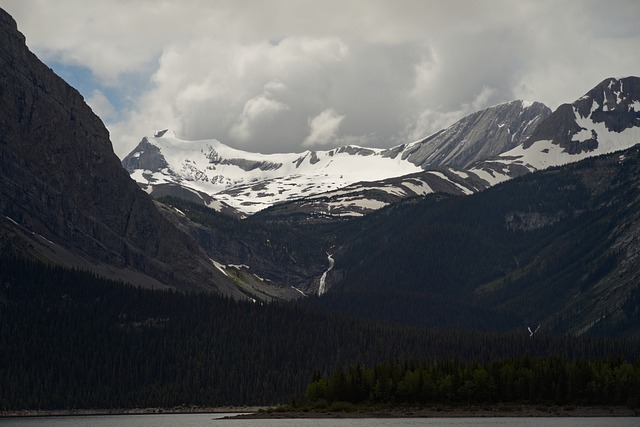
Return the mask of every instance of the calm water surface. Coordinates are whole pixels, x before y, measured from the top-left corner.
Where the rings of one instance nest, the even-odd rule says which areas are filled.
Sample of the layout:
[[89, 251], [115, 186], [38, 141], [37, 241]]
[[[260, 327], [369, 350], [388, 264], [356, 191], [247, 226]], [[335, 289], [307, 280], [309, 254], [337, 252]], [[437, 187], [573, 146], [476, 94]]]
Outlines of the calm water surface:
[[372, 427], [395, 426], [415, 427], [420, 426], [441, 426], [480, 427], [498, 426], [531, 427], [640, 427], [640, 418], [475, 418], [435, 418], [421, 419], [417, 418], [395, 419], [319, 419], [271, 420], [238, 420], [220, 419], [220, 414], [168, 414], [154, 415], [124, 415], [32, 418], [0, 418], [0, 427], [82, 427], [86, 426], [97, 427], [275, 427], [283, 426], [317, 427]]

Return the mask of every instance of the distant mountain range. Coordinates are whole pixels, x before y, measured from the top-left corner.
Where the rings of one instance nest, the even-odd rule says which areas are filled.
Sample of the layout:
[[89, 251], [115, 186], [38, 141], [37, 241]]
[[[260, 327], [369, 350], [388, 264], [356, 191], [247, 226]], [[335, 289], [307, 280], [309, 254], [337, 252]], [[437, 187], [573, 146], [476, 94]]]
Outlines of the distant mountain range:
[[[155, 197], [170, 195], [186, 198], [220, 211], [231, 212], [233, 208], [243, 217], [279, 203], [301, 200], [314, 207], [313, 212], [333, 216], [358, 216], [386, 205], [400, 197], [422, 195], [437, 191], [445, 191], [455, 194], [468, 194], [487, 187], [491, 183], [471, 173], [463, 173], [453, 169], [435, 170], [441, 166], [465, 167], [475, 162], [501, 153], [522, 143], [531, 135], [537, 124], [551, 113], [544, 104], [515, 101], [489, 108], [464, 118], [452, 126], [426, 139], [388, 149], [375, 149], [353, 146], [347, 146], [327, 151], [307, 151], [302, 153], [260, 154], [233, 149], [216, 140], [186, 141], [178, 139], [173, 132], [167, 130], [156, 133], [153, 137], [145, 137], [133, 151], [123, 159], [122, 164], [141, 187]], [[435, 169], [430, 173], [413, 176], [395, 185], [389, 185], [385, 180], [419, 173], [427, 169]], [[368, 197], [365, 193], [369, 194], [376, 189], [380, 192], [379, 196]], [[332, 203], [322, 204], [327, 197], [332, 198]]]
[[167, 130], [143, 139], [136, 149], [123, 159], [123, 166], [144, 189], [155, 197], [173, 195], [202, 203], [217, 210], [245, 216], [276, 205], [278, 213], [318, 218], [330, 218], [360, 216], [405, 198], [439, 192], [454, 194], [471, 194], [525, 173], [577, 161], [587, 157], [627, 148], [637, 142], [640, 131], [629, 113], [638, 109], [633, 96], [637, 78], [611, 79], [604, 81], [573, 104], [565, 104], [553, 113], [542, 103], [515, 101], [495, 106], [467, 116], [451, 126], [425, 139], [387, 149], [375, 149], [347, 146], [328, 151], [265, 155], [235, 150], [215, 140], [183, 141]]
[[[340, 189], [275, 206], [264, 213], [279, 216], [329, 217], [362, 215], [405, 198], [439, 192], [468, 195], [521, 175], [554, 166], [564, 165], [597, 155], [614, 152], [634, 145], [640, 141], [639, 77], [630, 77], [620, 79], [608, 78], [572, 104], [564, 104], [550, 115], [542, 104], [517, 101], [490, 108], [466, 117], [450, 127], [424, 140], [392, 149], [401, 152], [408, 160], [421, 161], [426, 153], [430, 153], [430, 160], [419, 163], [426, 171], [373, 182], [360, 182]], [[475, 155], [469, 158], [460, 146], [465, 146]], [[510, 142], [498, 143], [506, 135], [511, 135]], [[478, 146], [489, 146], [480, 152]], [[453, 165], [460, 165], [464, 169], [457, 169]]]
[[[438, 173], [465, 182], [461, 171], [447, 166], [373, 183], [356, 183], [339, 190], [275, 205], [240, 221], [227, 219], [206, 207], [170, 198], [162, 200], [174, 207], [173, 216], [193, 235], [222, 270], [242, 280], [256, 292], [274, 296], [277, 288], [283, 297], [323, 294], [317, 303], [320, 307], [348, 314], [433, 327], [500, 330], [541, 324], [545, 331], [582, 333], [639, 334], [640, 280], [637, 209], [640, 199], [637, 180], [640, 157], [637, 147], [614, 151], [635, 144], [640, 126], [638, 77], [622, 79], [607, 79], [575, 103], [563, 106], [543, 120], [526, 140], [504, 154], [470, 164], [478, 182], [480, 173], [492, 179], [493, 186], [477, 186], [478, 193], [459, 197], [451, 189], [417, 197], [402, 195], [392, 200], [390, 189], [420, 181], [425, 176]], [[335, 203], [333, 210], [354, 194], [387, 196], [387, 206], [349, 220], [325, 214], [319, 222], [316, 210], [304, 208], [312, 202]], [[590, 99], [600, 94], [617, 101], [606, 106]], [[555, 124], [557, 138], [547, 136]], [[583, 102], [593, 107], [581, 112]], [[565, 110], [573, 112], [568, 118], [562, 119]], [[610, 130], [613, 117], [618, 127]], [[567, 134], [566, 127], [574, 129], [574, 134]]]
[[79, 94], [30, 53], [11, 16], [0, 10], [0, 218], [0, 252], [84, 270], [137, 285], [218, 293], [240, 299], [295, 300], [326, 310], [422, 326], [465, 329], [508, 330], [541, 323], [541, 331], [640, 336], [640, 216], [640, 153], [634, 145], [640, 142], [640, 77], [608, 78], [573, 103], [560, 106], [553, 114], [543, 104], [515, 101], [482, 110], [425, 139], [382, 150], [351, 146], [322, 151], [262, 155], [236, 150], [215, 140], [183, 141], [167, 130], [145, 138], [121, 163], [114, 153], [105, 128]]

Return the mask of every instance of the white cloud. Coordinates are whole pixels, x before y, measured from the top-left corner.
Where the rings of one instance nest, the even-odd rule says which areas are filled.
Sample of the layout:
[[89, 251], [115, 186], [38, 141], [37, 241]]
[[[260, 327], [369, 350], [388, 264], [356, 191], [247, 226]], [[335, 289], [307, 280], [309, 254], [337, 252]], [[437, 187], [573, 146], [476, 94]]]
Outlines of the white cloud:
[[414, 141], [422, 139], [451, 125], [462, 118], [477, 111], [487, 107], [491, 104], [490, 100], [495, 90], [489, 87], [483, 87], [478, 95], [469, 103], [463, 103], [458, 109], [445, 111], [435, 108], [428, 108], [421, 112], [411, 121], [404, 134], [406, 141]]
[[282, 111], [290, 109], [287, 105], [264, 96], [259, 96], [248, 100], [238, 121], [230, 130], [230, 135], [234, 136], [237, 140], [245, 142], [254, 137], [254, 129], [259, 122], [270, 124], [275, 115]]
[[333, 108], [328, 108], [316, 116], [308, 120], [310, 133], [303, 141], [302, 146], [307, 147], [332, 145], [335, 141], [336, 135], [341, 123], [345, 117], [344, 115], [339, 115]]
[[272, 81], [265, 84], [264, 90], [265, 88], [265, 92], [270, 93], [282, 91], [286, 89], [286, 85], [283, 82], [279, 81]]
[[86, 103], [91, 107], [95, 114], [96, 114], [102, 118], [102, 120], [107, 122], [111, 119], [116, 116], [117, 113], [114, 107], [106, 96], [98, 89], [94, 89], [92, 92], [90, 97], [86, 99]]
[[[215, 137], [228, 144], [263, 152], [294, 151], [314, 142], [308, 117], [319, 118], [318, 112], [334, 111], [334, 118], [344, 116], [331, 137], [315, 139], [314, 144], [356, 141], [363, 145], [386, 146], [421, 138], [475, 109], [518, 98], [543, 102], [553, 108], [576, 99], [606, 77], [639, 74], [640, 56], [632, 54], [640, 43], [640, 9], [637, 0], [460, 0], [453, 2], [446, 0], [355, 0], [346, 2], [339, 0], [249, 0], [238, 2], [219, 0], [113, 0], [98, 2], [79, 0], [3, 0], [3, 7], [14, 16], [29, 45], [41, 59], [86, 67], [101, 85], [83, 92], [108, 123], [117, 155], [124, 156], [146, 135], [171, 126], [179, 136], [192, 139]], [[115, 113], [92, 90], [108, 93]], [[112, 94], [119, 94], [127, 100], [115, 99]]]
[[[117, 154], [124, 155], [136, 145], [142, 136], [167, 127], [168, 122], [174, 123], [176, 133], [181, 137], [189, 139], [217, 138], [231, 145], [244, 145], [258, 151], [287, 151], [300, 146], [307, 132], [306, 117], [325, 103], [327, 87], [332, 85], [332, 76], [348, 56], [348, 48], [341, 40], [334, 38], [314, 39], [304, 37], [281, 39], [279, 43], [261, 42], [247, 44], [222, 42], [205, 38], [167, 46], [160, 56], [158, 68], [151, 78], [152, 87], [135, 101], [132, 113], [116, 126], [112, 126], [112, 135], [125, 147]], [[133, 128], [138, 128], [138, 136], [131, 135]]]

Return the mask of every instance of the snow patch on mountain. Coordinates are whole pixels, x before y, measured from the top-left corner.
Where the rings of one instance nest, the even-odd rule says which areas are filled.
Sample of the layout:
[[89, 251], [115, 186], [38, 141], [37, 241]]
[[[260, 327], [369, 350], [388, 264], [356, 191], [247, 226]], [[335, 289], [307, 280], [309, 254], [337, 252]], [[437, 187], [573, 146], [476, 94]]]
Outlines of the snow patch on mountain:
[[402, 186], [407, 188], [411, 191], [417, 195], [423, 196], [429, 194], [433, 193], [433, 191], [426, 182], [418, 180], [407, 180], [402, 182]]

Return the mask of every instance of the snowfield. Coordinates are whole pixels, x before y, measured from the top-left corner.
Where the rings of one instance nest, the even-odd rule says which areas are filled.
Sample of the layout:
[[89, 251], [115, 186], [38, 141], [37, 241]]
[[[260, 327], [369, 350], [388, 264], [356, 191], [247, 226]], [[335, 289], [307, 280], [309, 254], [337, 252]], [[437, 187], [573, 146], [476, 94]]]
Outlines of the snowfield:
[[[178, 139], [173, 132], [165, 132], [162, 136], [146, 137], [146, 142], [158, 148], [169, 167], [154, 171], [138, 169], [131, 173], [132, 178], [143, 185], [176, 184], [182, 187], [211, 195], [219, 202], [223, 202], [247, 214], [251, 214], [277, 203], [338, 189], [362, 181], [376, 181], [418, 172], [423, 170], [408, 161], [383, 155], [386, 150], [348, 146], [326, 151], [308, 151], [301, 153], [263, 154], [246, 152], [229, 147], [216, 140], [189, 141]], [[130, 156], [139, 158], [143, 153], [134, 151]], [[211, 204], [212, 209], [219, 209], [219, 205]]]

